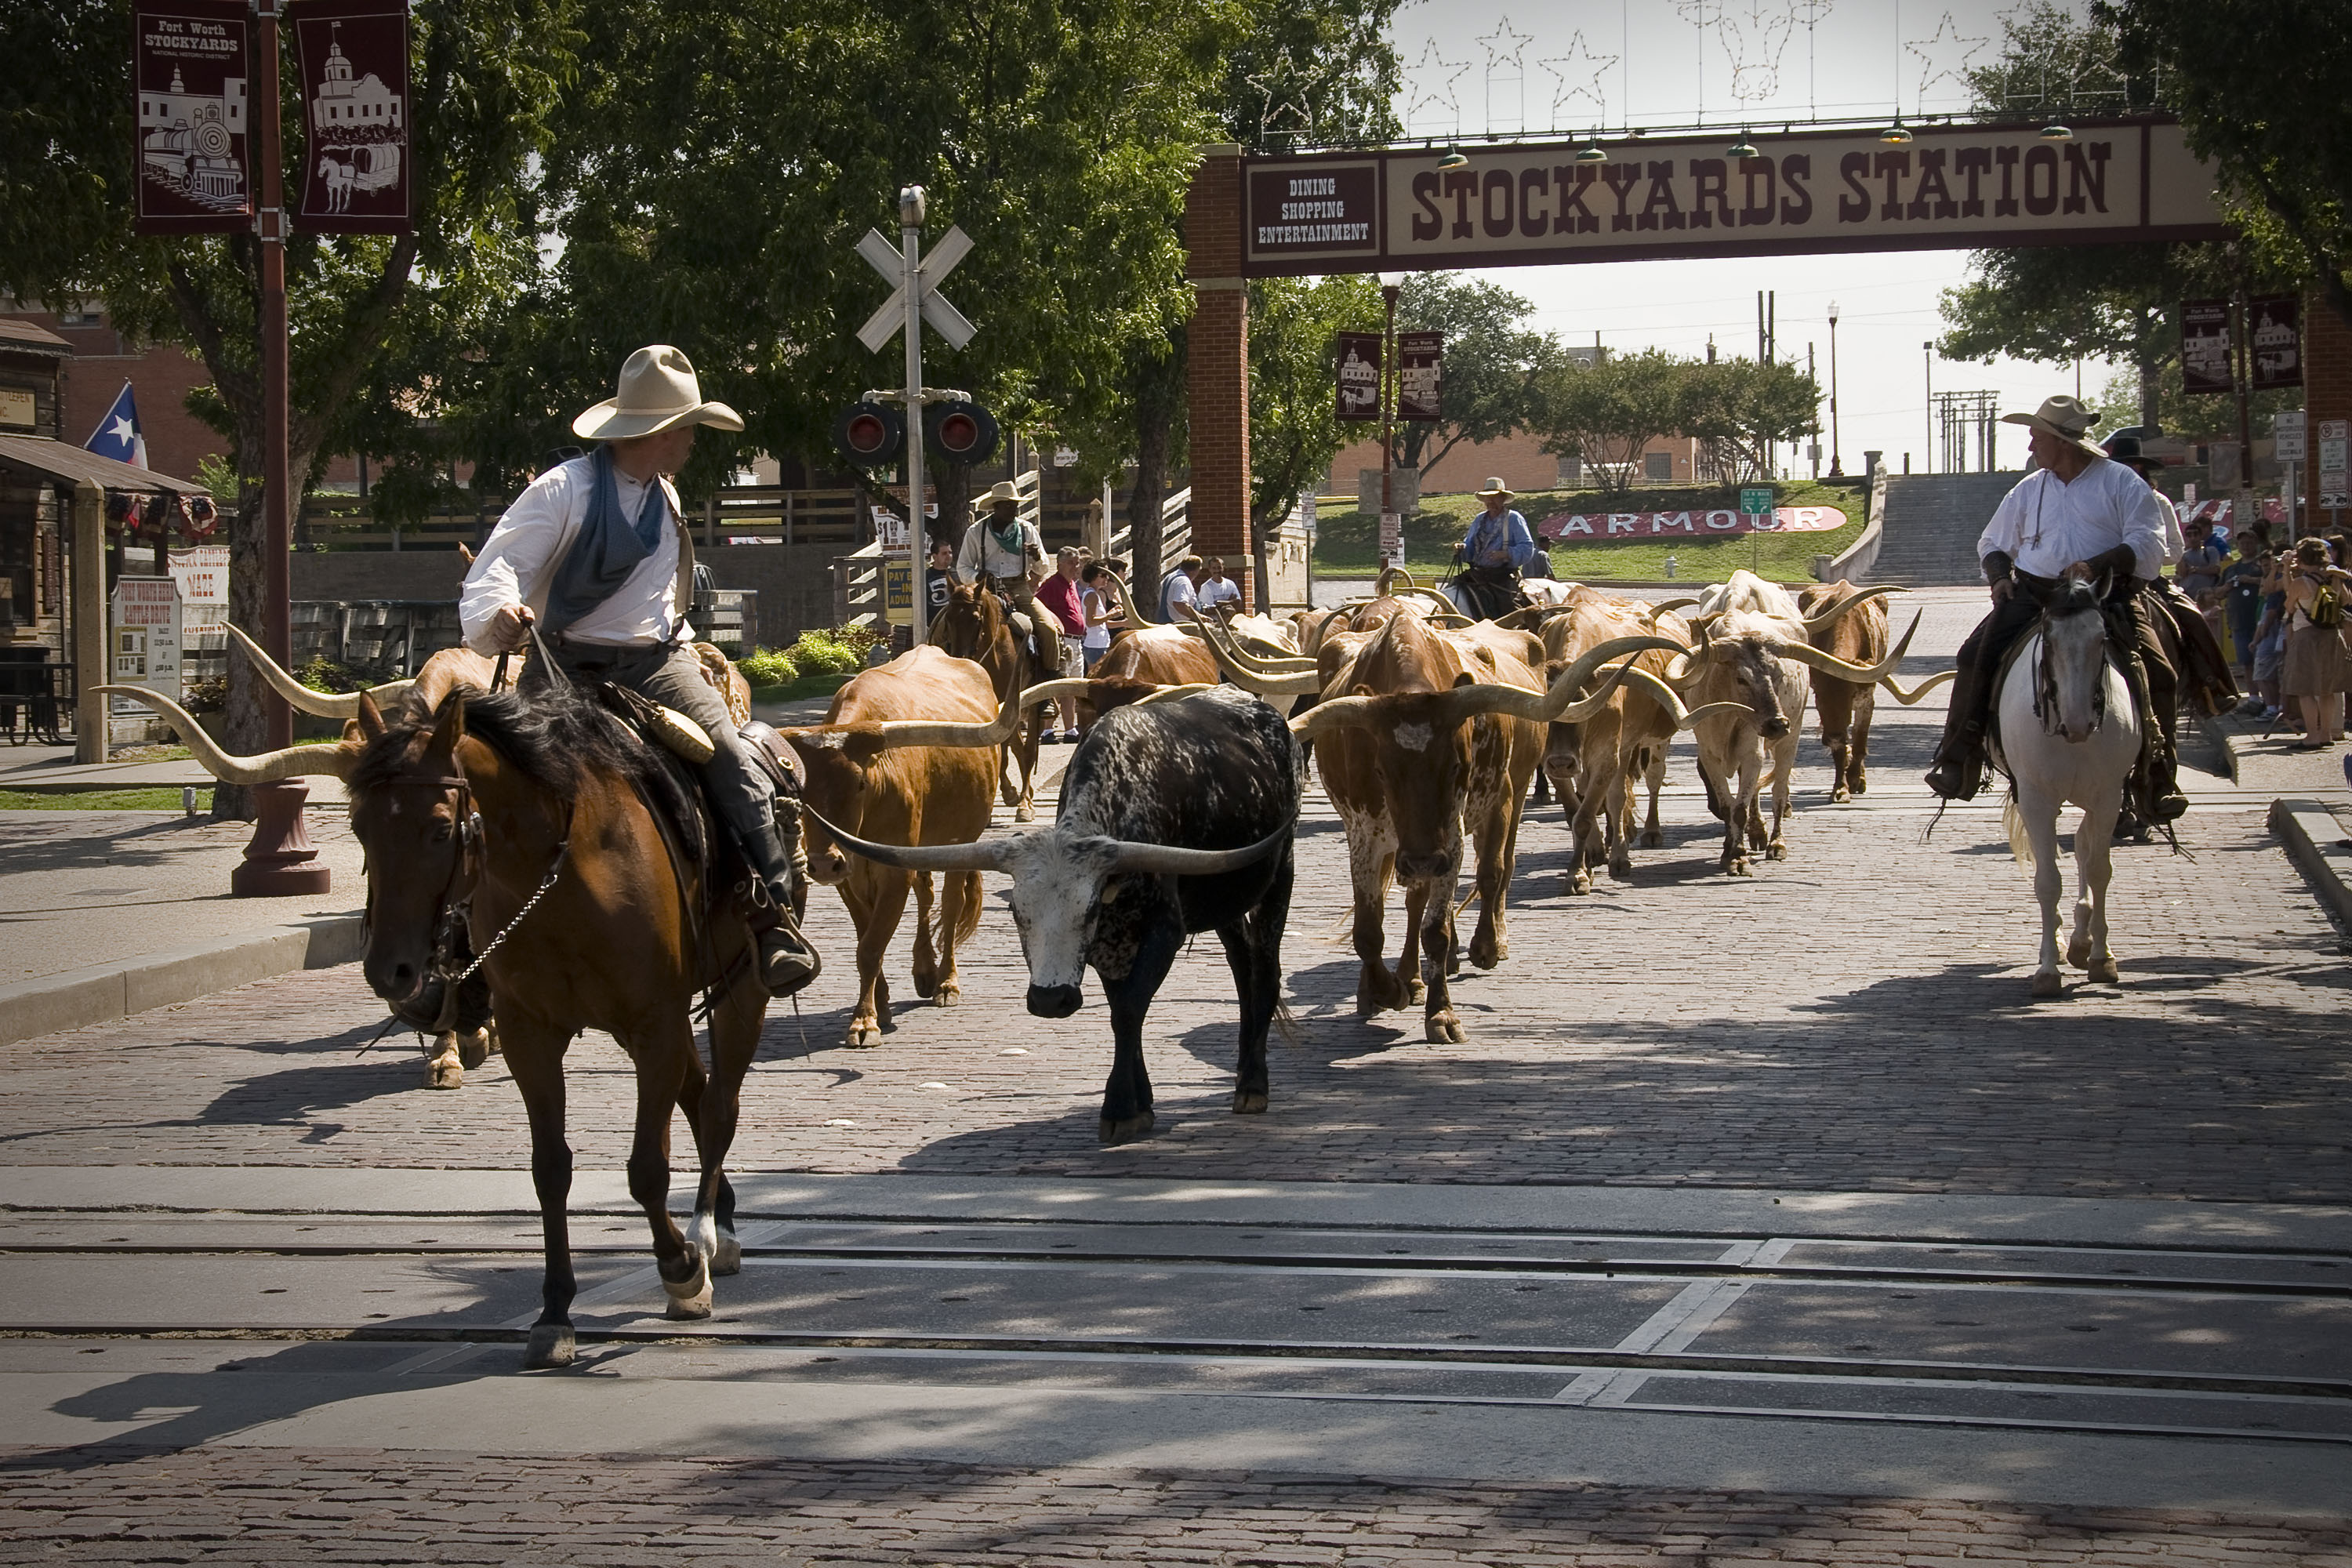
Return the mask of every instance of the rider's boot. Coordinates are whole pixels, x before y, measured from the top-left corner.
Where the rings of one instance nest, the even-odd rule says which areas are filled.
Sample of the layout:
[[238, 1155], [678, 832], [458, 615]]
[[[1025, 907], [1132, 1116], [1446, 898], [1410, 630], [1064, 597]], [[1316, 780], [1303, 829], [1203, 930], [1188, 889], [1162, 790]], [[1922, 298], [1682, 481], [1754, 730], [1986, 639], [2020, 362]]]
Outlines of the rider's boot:
[[2187, 811], [2189, 803], [2178, 786], [2177, 754], [2166, 726], [2159, 717], [2145, 667], [2137, 652], [2118, 661], [2132, 699], [2146, 726], [2142, 751], [2130, 782], [2132, 796], [2144, 804], [2146, 816], [2160, 825], [2177, 820]]
[[1970, 721], [1956, 724], [1943, 742], [1924, 779], [1933, 794], [1948, 800], [1972, 800], [1983, 785], [1986, 764], [1986, 752], [1982, 724]]
[[821, 958], [801, 931], [795, 913], [797, 879], [793, 860], [786, 853], [778, 829], [770, 822], [764, 831], [745, 836], [744, 850], [776, 911], [780, 922], [776, 928], [759, 933], [761, 977], [772, 997], [782, 998], [810, 984], [821, 972]]

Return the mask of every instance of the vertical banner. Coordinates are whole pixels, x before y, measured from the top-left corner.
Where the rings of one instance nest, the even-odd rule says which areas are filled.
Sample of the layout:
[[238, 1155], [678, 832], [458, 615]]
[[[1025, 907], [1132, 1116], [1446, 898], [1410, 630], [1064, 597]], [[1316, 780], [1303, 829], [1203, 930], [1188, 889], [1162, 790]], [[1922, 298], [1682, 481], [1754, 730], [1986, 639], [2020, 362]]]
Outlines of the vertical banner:
[[1343, 421], [1377, 421], [1381, 417], [1380, 391], [1383, 343], [1379, 333], [1343, 332], [1337, 334], [1337, 418]]
[[1442, 422], [1442, 363], [1444, 334], [1440, 331], [1403, 332], [1398, 335], [1398, 418], [1411, 422]]
[[248, 121], [248, 6], [244, 0], [134, 0], [132, 80], [136, 104], [133, 154], [137, 173], [134, 228], [140, 234], [234, 232], [251, 229], [254, 213]]
[[299, 53], [306, 138], [297, 223], [310, 232], [404, 233], [410, 230], [408, 20], [404, 0], [295, 0], [289, 9]]
[[2230, 305], [2226, 300], [2191, 300], [2181, 302], [2181, 353], [2185, 392], [2189, 395], [2228, 394], [2233, 391]]
[[2292, 294], [2254, 298], [2248, 301], [2252, 363], [2251, 389], [2257, 392], [2302, 386], [2304, 381], [2300, 353], [2299, 298]]

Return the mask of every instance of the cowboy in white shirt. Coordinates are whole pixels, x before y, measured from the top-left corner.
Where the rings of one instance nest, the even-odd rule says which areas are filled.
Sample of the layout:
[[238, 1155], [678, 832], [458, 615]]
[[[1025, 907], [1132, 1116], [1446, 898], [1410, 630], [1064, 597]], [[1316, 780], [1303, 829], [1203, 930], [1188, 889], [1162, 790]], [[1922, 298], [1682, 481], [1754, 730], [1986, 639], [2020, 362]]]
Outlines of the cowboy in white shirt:
[[744, 749], [723, 699], [703, 674], [685, 613], [691, 588], [691, 548], [668, 478], [686, 463], [698, 425], [740, 432], [743, 420], [725, 404], [702, 400], [694, 369], [678, 349], [658, 344], [635, 351], [622, 367], [617, 395], [585, 411], [572, 425], [575, 434], [604, 445], [540, 475], [511, 505], [487, 540], [460, 589], [460, 621], [467, 645], [485, 655], [523, 649], [536, 628], [557, 667], [577, 682], [625, 686], [690, 718], [709, 735], [715, 752], [701, 772], [713, 807], [736, 837], [782, 918], [782, 928], [761, 935], [761, 975], [773, 995], [786, 995], [814, 980], [820, 965], [792, 917], [794, 870], [775, 816], [773, 786]]
[[2113, 460], [2086, 437], [2096, 416], [2073, 397], [2053, 395], [2032, 415], [2008, 414], [2003, 422], [2027, 426], [2037, 466], [2000, 502], [1977, 546], [1994, 608], [1959, 649], [1944, 738], [1926, 782], [1946, 798], [1970, 799], [1983, 782], [1984, 733], [2000, 664], [2009, 648], [2038, 622], [2042, 598], [2068, 574], [2109, 583], [2109, 620], [2128, 629], [2141, 668], [2125, 673], [2144, 697], [2163, 743], [2151, 747], [2145, 789], [2150, 816], [2161, 822], [2176, 818], [2188, 804], [2176, 788], [2169, 738], [2170, 717], [2177, 697], [2174, 674], [2138, 604], [2136, 583], [2155, 580], [2163, 563], [2162, 516], [2149, 486], [2131, 468]]
[[[1011, 482], [999, 481], [982, 503], [987, 510], [967, 528], [956, 558], [956, 577], [962, 583], [978, 584], [992, 577], [1019, 635], [1028, 642], [1038, 668], [1057, 667], [1059, 658], [1047, 657], [1048, 646], [1038, 638], [1034, 588], [1048, 569], [1038, 526], [1020, 520], [1018, 490]], [[1057, 624], [1050, 629], [1057, 635], [1063, 629]]]

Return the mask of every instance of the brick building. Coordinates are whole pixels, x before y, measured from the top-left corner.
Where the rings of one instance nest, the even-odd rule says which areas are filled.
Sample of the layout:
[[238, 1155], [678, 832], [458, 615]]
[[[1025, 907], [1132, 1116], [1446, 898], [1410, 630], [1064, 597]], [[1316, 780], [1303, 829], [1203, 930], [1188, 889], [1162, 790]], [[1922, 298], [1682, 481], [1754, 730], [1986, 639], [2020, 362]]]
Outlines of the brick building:
[[[1499, 476], [1516, 490], [1529, 491], [1583, 487], [1590, 482], [1577, 459], [1560, 458], [1542, 450], [1538, 436], [1523, 430], [1488, 443], [1460, 442], [1422, 475], [1422, 494], [1465, 493], [1477, 489], [1489, 476]], [[1694, 437], [1661, 437], [1646, 445], [1634, 483], [1643, 485], [1695, 484], [1700, 445]], [[1381, 468], [1381, 447], [1376, 437], [1344, 447], [1332, 465], [1326, 494], [1355, 494], [1360, 472]]]

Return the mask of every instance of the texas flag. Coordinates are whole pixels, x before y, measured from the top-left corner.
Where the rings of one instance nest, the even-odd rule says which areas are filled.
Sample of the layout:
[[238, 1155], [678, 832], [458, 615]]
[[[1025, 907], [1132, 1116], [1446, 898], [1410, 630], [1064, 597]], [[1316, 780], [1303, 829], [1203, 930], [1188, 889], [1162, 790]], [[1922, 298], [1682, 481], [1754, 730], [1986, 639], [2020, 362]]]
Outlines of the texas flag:
[[127, 379], [117, 398], [85, 445], [87, 449], [141, 468], [149, 468], [146, 444], [141, 430], [131, 383]]

